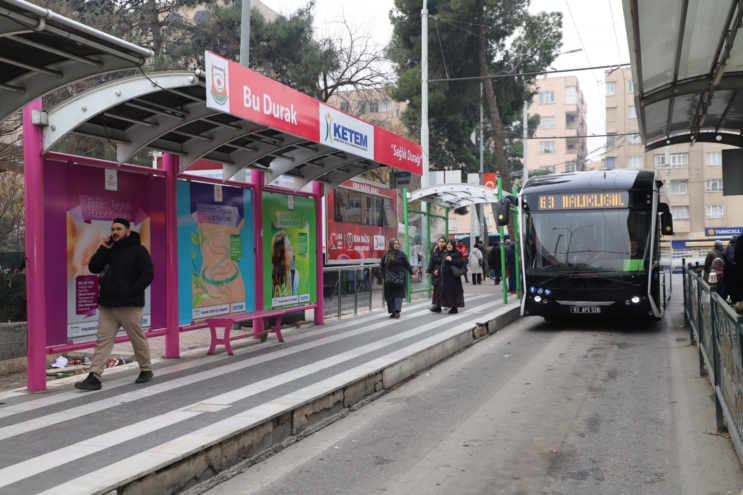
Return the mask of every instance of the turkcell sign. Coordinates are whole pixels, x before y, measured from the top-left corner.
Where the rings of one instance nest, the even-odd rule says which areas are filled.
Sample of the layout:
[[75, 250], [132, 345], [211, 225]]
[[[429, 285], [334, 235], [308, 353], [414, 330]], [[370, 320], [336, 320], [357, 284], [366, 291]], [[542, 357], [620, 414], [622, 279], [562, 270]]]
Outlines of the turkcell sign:
[[723, 237], [737, 235], [743, 235], [743, 227], [717, 227], [715, 228], [706, 228], [705, 231], [706, 236], [711, 237]]
[[366, 158], [374, 160], [374, 126], [321, 103], [319, 107], [320, 128], [320, 143], [344, 151]]

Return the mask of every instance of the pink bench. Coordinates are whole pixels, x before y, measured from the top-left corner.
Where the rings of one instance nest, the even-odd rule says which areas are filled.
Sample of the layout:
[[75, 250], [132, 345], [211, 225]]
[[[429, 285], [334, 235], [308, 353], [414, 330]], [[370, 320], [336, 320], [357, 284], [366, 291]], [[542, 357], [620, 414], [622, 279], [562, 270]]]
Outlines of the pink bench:
[[[296, 307], [284, 310], [279, 310], [259, 311], [228, 316], [221, 318], [210, 318], [205, 320], [209, 327], [211, 335], [211, 344], [208, 353], [210, 355], [214, 354], [217, 345], [221, 344], [225, 346], [228, 355], [233, 355], [233, 351], [229, 342], [241, 339], [261, 336], [261, 342], [266, 342], [269, 333], [275, 333], [279, 342], [284, 342], [281, 332], [281, 320], [283, 315], [291, 311], [296, 311]], [[263, 320], [265, 331], [261, 332], [255, 332], [233, 337], [229, 337], [233, 324], [251, 320], [255, 322], [257, 320]], [[217, 328], [224, 328], [224, 334], [223, 338], [218, 338], [217, 333]], [[269, 324], [269, 318], [275, 318], [275, 325], [271, 328]]]

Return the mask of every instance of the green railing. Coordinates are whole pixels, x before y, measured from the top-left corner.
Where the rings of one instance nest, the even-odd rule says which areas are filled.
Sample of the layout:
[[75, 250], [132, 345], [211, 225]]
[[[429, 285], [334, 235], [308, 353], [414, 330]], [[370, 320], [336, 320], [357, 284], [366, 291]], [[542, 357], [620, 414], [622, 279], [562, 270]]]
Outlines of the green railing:
[[715, 391], [716, 415], [718, 432], [727, 429], [739, 457], [743, 462], [743, 441], [740, 436], [743, 431], [743, 366], [741, 340], [743, 329], [743, 320], [716, 292], [715, 288], [708, 285], [701, 277], [684, 266], [683, 270], [685, 318], [690, 328], [690, 337], [693, 342], [697, 342], [699, 351], [700, 375], [707, 375]]

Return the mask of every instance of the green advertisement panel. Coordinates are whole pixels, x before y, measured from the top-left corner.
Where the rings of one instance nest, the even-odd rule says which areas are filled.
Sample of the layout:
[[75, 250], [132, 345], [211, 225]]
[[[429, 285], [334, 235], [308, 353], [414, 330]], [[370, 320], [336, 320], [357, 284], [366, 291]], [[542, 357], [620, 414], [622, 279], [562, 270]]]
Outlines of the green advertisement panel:
[[264, 306], [266, 310], [302, 306], [316, 302], [316, 246], [315, 201], [309, 198], [278, 193], [263, 192], [263, 209], [264, 289]]

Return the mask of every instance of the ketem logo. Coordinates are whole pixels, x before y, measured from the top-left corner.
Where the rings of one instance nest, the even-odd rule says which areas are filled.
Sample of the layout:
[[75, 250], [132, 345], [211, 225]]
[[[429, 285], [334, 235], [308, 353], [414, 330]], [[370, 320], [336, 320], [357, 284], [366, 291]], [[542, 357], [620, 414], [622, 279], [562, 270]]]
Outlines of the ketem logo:
[[369, 159], [374, 159], [374, 126], [363, 121], [327, 106], [320, 104], [320, 117], [324, 124], [321, 130], [321, 143]]

